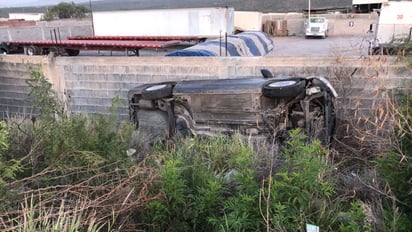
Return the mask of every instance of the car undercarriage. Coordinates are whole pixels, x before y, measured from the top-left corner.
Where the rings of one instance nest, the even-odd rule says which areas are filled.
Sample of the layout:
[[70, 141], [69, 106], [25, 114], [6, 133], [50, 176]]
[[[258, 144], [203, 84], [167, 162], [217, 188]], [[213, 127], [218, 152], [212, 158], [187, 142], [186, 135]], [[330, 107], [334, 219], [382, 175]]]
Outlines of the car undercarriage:
[[272, 74], [266, 70], [262, 70], [263, 77], [249, 77], [229, 79], [197, 80], [143, 84], [129, 91], [130, 118], [136, 126], [136, 130], [141, 136], [143, 143], [151, 144], [157, 140], [165, 140], [178, 136], [189, 136], [225, 134], [230, 135], [236, 133], [247, 136], [263, 138], [273, 141], [284, 140], [288, 130], [300, 127], [310, 140], [318, 139], [325, 145], [329, 144], [335, 124], [335, 117], [334, 98], [338, 95], [327, 79], [323, 77], [296, 77], [274, 78]]

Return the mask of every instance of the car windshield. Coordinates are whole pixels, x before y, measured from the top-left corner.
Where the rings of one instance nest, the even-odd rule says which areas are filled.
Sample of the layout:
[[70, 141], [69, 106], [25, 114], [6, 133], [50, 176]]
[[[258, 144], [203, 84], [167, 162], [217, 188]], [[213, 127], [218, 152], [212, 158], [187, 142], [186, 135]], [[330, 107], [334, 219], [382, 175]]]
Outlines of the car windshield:
[[310, 21], [312, 23], [322, 23], [326, 20], [323, 18], [311, 18]]

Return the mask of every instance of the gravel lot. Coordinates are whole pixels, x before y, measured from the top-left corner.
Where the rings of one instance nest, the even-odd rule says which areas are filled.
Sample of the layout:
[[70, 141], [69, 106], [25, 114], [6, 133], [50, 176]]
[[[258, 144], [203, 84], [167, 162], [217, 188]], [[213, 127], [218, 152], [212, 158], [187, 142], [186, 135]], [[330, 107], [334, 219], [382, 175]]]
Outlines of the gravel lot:
[[[325, 39], [317, 38], [307, 38], [294, 36], [290, 37], [274, 37], [273, 39], [275, 44], [274, 48], [267, 56], [285, 57], [328, 56], [360, 56], [368, 54], [368, 42], [369, 38], [366, 34], [364, 37], [329, 37]], [[172, 51], [184, 48], [188, 46], [177, 46], [163, 49], [140, 49], [140, 56], [163, 56]], [[125, 56], [125, 52], [93, 51], [81, 51], [79, 56]]]
[[276, 57], [295, 56], [301, 57], [310, 56], [335, 56], [339, 55], [344, 56], [359, 56], [368, 54], [368, 43], [369, 39], [366, 35], [365, 37], [329, 37], [325, 39], [317, 38], [310, 38], [306, 39], [303, 37], [275, 37], [274, 39], [275, 47], [273, 51], [268, 54], [268, 56], [278, 56]]

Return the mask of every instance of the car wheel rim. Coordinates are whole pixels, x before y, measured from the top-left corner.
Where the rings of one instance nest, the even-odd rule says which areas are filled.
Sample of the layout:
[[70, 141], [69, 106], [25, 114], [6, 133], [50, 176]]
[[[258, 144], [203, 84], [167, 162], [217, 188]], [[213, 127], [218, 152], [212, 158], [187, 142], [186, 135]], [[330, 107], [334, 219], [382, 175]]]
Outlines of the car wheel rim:
[[273, 88], [278, 87], [283, 87], [290, 86], [296, 84], [296, 81], [282, 81], [278, 82], [274, 82], [269, 84], [268, 86]]

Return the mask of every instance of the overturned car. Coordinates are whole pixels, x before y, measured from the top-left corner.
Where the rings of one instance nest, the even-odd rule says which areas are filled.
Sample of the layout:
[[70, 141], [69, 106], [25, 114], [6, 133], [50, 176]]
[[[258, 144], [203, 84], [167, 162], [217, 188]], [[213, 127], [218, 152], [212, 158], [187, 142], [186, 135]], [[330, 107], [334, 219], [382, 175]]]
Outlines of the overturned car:
[[334, 99], [337, 95], [329, 81], [323, 77], [296, 77], [276, 78], [267, 70], [262, 70], [263, 77], [240, 78], [232, 79], [194, 80], [175, 82], [168, 82], [144, 84], [131, 89], [128, 94], [131, 120], [135, 123], [137, 131], [144, 143], [149, 144], [157, 140], [164, 140], [177, 136], [226, 134], [239, 133], [243, 135], [269, 139], [273, 141], [285, 139], [288, 130], [299, 127], [307, 134], [309, 139], [319, 139], [325, 144], [329, 144], [335, 124], [335, 116]]

